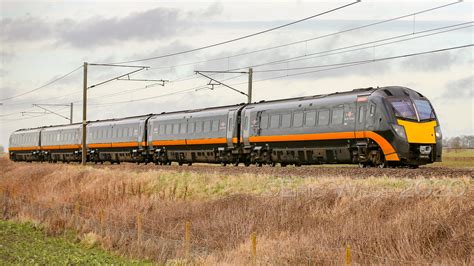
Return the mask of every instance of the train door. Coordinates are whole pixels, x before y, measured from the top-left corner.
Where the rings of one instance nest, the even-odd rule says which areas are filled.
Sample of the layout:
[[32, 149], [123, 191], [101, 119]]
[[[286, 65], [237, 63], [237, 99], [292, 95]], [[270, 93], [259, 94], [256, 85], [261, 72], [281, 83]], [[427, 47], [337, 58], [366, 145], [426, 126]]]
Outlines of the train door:
[[358, 96], [356, 102], [356, 107], [355, 128], [355, 137], [359, 139], [362, 138], [366, 138], [365, 129], [366, 131], [366, 127], [367, 103], [367, 96]]
[[236, 128], [235, 127], [237, 123], [236, 118], [237, 120], [237, 115], [238, 109], [234, 109], [229, 111], [227, 121], [227, 128], [226, 135], [228, 148], [234, 148], [233, 139], [236, 138], [236, 137], [234, 133]]
[[245, 149], [250, 147], [249, 137], [250, 133], [250, 125], [251, 121], [250, 117], [251, 111], [248, 107], [243, 110], [241, 115], [242, 119], [241, 120], [242, 124], [241, 127], [242, 137]]

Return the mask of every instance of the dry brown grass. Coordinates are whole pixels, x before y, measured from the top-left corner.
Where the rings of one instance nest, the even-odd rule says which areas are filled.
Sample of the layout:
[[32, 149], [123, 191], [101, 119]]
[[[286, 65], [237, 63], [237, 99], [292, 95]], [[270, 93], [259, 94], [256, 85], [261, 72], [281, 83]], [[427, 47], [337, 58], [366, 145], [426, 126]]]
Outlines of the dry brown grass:
[[[344, 260], [345, 246], [350, 244], [354, 263], [418, 264], [424, 263], [447, 264], [470, 264], [473, 258], [474, 196], [471, 178], [429, 180], [377, 178], [364, 179], [284, 178], [244, 175], [222, 176], [214, 174], [186, 174], [167, 171], [126, 171], [119, 169], [98, 169], [73, 165], [33, 164], [15, 164], [0, 158], [0, 218], [34, 221], [41, 224], [52, 234], [59, 234], [65, 229], [76, 229], [84, 243], [99, 243], [104, 247], [135, 258], [149, 258], [156, 262], [173, 263], [188, 262], [194, 264], [248, 264], [252, 262], [250, 240], [250, 233], [257, 232], [257, 264], [341, 264]], [[185, 221], [191, 221], [191, 256], [186, 261], [183, 243]], [[137, 228], [137, 213], [141, 218], [141, 236]]]

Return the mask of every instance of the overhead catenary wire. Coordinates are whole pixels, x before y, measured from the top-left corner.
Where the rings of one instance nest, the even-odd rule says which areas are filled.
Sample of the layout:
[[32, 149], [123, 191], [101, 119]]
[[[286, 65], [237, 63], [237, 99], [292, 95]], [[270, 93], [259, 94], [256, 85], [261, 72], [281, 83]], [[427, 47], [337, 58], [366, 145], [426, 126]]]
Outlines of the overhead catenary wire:
[[468, 44], [466, 45], [458, 46], [422, 52], [407, 54], [396, 56], [387, 57], [370, 59], [366, 60], [354, 61], [345, 62], [332, 64], [319, 65], [313, 66], [299, 67], [279, 69], [256, 70], [254, 70], [254, 73], [260, 73], [275, 72], [288, 71], [301, 70], [317, 68], [329, 67], [345, 65], [349, 65], [370, 62], [377, 62], [389, 60], [402, 58], [422, 55], [441, 52], [471, 47], [474, 46], [474, 44]]
[[71, 71], [66, 74], [52, 80], [41, 86], [36, 88], [19, 94], [1, 99], [0, 100], [1, 101], [6, 101], [23, 96], [39, 90], [48, 86], [62, 79], [63, 79], [72, 74], [78, 70], [82, 68], [82, 65], [78, 67]]
[[[149, 69], [163, 69], [172, 68], [189, 65], [232, 58], [235, 57], [270, 50], [292, 45], [306, 42], [315, 40], [348, 32], [369, 27], [372, 26], [381, 24], [424, 13], [435, 10], [443, 8], [462, 2], [463, 1], [457, 1], [451, 3], [415, 12], [405, 15], [376, 22], [356, 27], [351, 28], [333, 33], [325, 35], [315, 37], [308, 39], [298, 41], [281, 45], [275, 46], [253, 51], [232, 55], [219, 58], [212, 59], [189, 63], [182, 64], [178, 65], [154, 68]], [[196, 78], [191, 75], [174, 81], [172, 82], [177, 82], [191, 80]], [[67, 95], [53, 97], [56, 99], [62, 98], [76, 94], [80, 94], [82, 92], [75, 92]], [[8, 104], [9, 106], [16, 105], [26, 105], [32, 103], [30, 102], [22, 103]], [[283, 59], [286, 63], [289, 59]], [[82, 64], [78, 69], [74, 70], [76, 71], [82, 67]], [[315, 55], [314, 54], [307, 54], [309, 55]], [[403, 38], [403, 35], [399, 36]], [[48, 99], [54, 99], [52, 98], [48, 98]], [[243, 67], [238, 69], [245, 68]]]
[[[303, 75], [307, 74], [327, 71], [366, 64], [371, 63], [391, 60], [428, 54], [448, 51], [453, 50], [466, 48], [474, 46], [474, 44], [466, 44], [468, 45], [457, 46], [440, 49], [421, 52], [388, 57], [382, 58], [362, 60], [361, 61], [345, 62], [336, 64], [326, 65], [327, 69], [322, 69], [318, 70], [299, 73], [287, 74], [280, 76], [259, 80], [255, 80], [254, 83], [259, 82], [276, 79], [293, 76]], [[173, 95], [174, 93], [160, 95], [157, 96], [125, 101], [120, 101], [104, 103], [99, 103], [94, 105], [108, 105], [128, 103], [142, 101], [147, 100]], [[176, 92], [175, 93], [180, 93], [188, 91], [194, 90], [199, 87], [192, 88]], [[246, 84], [246, 82], [241, 82], [243, 83], [231, 84], [231, 86]], [[307, 68], [319, 68], [322, 66], [312, 66]], [[283, 71], [281, 68], [277, 71]], [[289, 69], [283, 69], [286, 71]]]
[[284, 44], [241, 53], [211, 59], [192, 62], [174, 65], [170, 66], [158, 67], [151, 67], [150, 70], [157, 69], [166, 69], [199, 64], [213, 61], [217, 61], [257, 53], [285, 47], [308, 42], [329, 37], [345, 33], [362, 29], [377, 25], [378, 25], [413, 16], [444, 8], [461, 2], [463, 1], [457, 1], [451, 3], [442, 5], [427, 9], [392, 18], [351, 28], [332, 33], [301, 40]]
[[305, 18], [282, 25], [251, 34], [239, 37], [229, 40], [205, 46], [187, 50], [168, 54], [139, 59], [120, 62], [112, 63], [109, 64], [122, 64], [140, 62], [170, 57], [185, 54], [202, 50], [238, 41], [270, 32], [308, 20], [327, 14], [333, 12], [337, 11], [361, 2], [361, 0], [359, 0], [322, 12]]

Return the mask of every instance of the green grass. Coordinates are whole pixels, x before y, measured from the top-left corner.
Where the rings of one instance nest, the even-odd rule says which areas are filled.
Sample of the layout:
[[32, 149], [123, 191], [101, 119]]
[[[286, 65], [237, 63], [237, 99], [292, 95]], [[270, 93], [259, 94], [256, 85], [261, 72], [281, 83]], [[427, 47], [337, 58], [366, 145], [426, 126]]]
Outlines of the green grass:
[[452, 150], [447, 149], [443, 149], [443, 158], [462, 158], [460, 157], [469, 158], [474, 158], [474, 149], [456, 149], [458, 150], [450, 149]]
[[68, 233], [60, 237], [52, 237], [46, 236], [44, 232], [30, 223], [16, 223], [8, 221], [0, 221], [0, 264], [25, 264], [29, 265], [33, 264], [52, 265], [79, 264], [125, 264], [138, 263], [106, 252], [98, 248], [87, 248], [79, 243], [74, 243], [74, 234]]
[[438, 162], [428, 166], [439, 167], [448, 167], [461, 168], [465, 167], [472, 168], [474, 167], [474, 149], [458, 149], [454, 150], [454, 149], [449, 150], [447, 149], [443, 149], [442, 158], [442, 162]]

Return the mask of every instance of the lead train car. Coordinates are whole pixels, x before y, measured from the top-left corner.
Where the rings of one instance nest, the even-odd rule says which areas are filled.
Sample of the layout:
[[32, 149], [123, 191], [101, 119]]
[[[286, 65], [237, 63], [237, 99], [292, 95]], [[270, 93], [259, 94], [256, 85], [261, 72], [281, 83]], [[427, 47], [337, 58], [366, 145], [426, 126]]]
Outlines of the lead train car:
[[401, 165], [415, 167], [419, 165], [441, 160], [441, 133], [434, 111], [429, 102], [424, 96], [412, 90], [401, 87], [385, 87], [353, 90], [349, 92], [251, 104], [242, 109], [242, 143], [247, 155], [246, 160], [259, 165], [280, 163], [282, 165], [292, 164], [296, 165], [326, 163], [359, 163], [362, 167], [369, 166], [385, 167], [389, 164], [394, 166]]
[[[428, 99], [416, 91], [402, 87], [385, 87], [352, 90], [348, 92], [238, 105], [107, 120], [96, 121], [88, 123], [88, 161], [99, 162], [109, 161], [113, 163], [127, 162], [167, 164], [174, 162], [190, 164], [196, 162], [230, 164], [266, 164], [295, 165], [329, 163], [357, 163], [363, 166], [417, 166], [441, 160], [441, 132], [436, 115]], [[13, 133], [10, 139], [10, 159], [15, 160], [31, 161], [40, 160], [79, 160], [80, 146], [77, 138], [67, 138], [54, 148], [54, 143], [41, 142], [44, 135], [51, 131], [80, 132], [79, 127], [72, 125], [20, 130]], [[65, 146], [72, 149], [60, 149]]]

